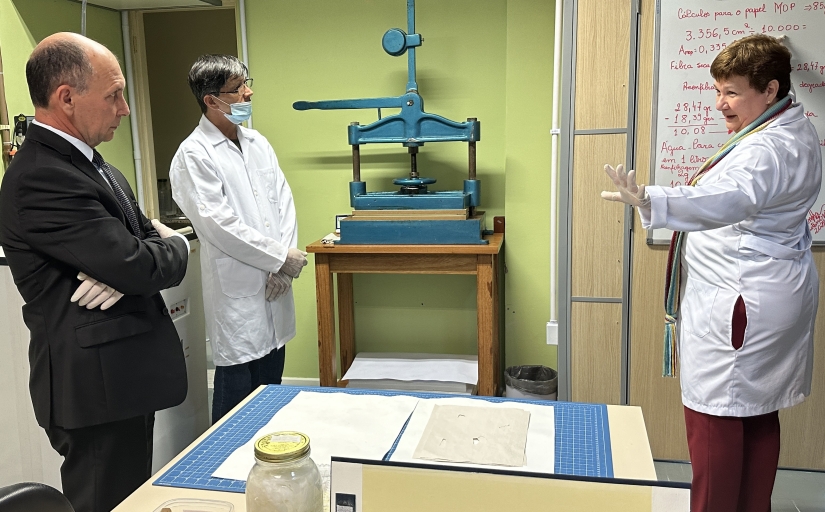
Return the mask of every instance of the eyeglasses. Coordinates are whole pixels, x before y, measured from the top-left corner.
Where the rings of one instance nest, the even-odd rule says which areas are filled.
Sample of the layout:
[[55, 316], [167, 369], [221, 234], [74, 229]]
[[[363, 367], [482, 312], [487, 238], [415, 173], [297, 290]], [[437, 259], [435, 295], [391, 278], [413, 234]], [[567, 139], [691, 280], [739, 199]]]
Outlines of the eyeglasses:
[[241, 82], [235, 90], [229, 91], [219, 91], [216, 93], [217, 95], [224, 94], [238, 94], [243, 88], [247, 88], [251, 89], [253, 82], [253, 78], [248, 78]]

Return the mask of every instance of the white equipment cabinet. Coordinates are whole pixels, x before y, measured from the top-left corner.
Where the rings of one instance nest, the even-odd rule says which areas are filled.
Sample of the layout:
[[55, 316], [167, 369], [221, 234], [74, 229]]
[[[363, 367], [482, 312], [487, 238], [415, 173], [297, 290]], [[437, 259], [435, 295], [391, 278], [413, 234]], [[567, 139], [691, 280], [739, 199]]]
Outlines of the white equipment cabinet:
[[192, 240], [186, 276], [179, 286], [161, 292], [179, 335], [185, 355], [189, 388], [187, 396], [183, 403], [173, 408], [158, 412], [155, 416], [153, 462], [153, 473], [160, 469], [185, 448], [210, 426], [207, 390], [207, 369], [205, 322], [204, 316], [200, 256], [200, 244], [198, 240]]

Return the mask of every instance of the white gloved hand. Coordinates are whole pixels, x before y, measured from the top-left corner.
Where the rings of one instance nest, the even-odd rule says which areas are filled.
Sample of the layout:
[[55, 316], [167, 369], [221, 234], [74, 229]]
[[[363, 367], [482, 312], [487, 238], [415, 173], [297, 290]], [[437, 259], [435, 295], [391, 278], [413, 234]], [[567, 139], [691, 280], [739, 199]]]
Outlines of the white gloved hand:
[[288, 291], [292, 283], [292, 277], [287, 275], [282, 272], [278, 272], [277, 274], [269, 273], [266, 286], [266, 301], [273, 301]]
[[615, 169], [609, 165], [605, 165], [604, 170], [613, 182], [618, 192], [611, 192], [605, 191], [601, 192], [601, 197], [606, 200], [622, 202], [637, 207], [648, 207], [650, 203], [650, 199], [645, 192], [645, 185], [636, 185], [635, 170], [631, 170], [625, 174], [624, 169], [624, 165], [620, 164]]
[[286, 260], [282, 266], [280, 272], [283, 272], [292, 277], [297, 278], [299, 277], [303, 267], [307, 265], [307, 258], [306, 260], [307, 253], [295, 248], [289, 248]]
[[152, 219], [151, 222], [153, 226], [158, 233], [162, 239], [168, 238], [176, 235], [176, 231], [163, 224], [157, 219]]
[[123, 294], [81, 272], [77, 277], [82, 282], [70, 299], [70, 302], [78, 302], [78, 306], [84, 306], [88, 309], [93, 309], [99, 306], [101, 310], [107, 310], [122, 298]]

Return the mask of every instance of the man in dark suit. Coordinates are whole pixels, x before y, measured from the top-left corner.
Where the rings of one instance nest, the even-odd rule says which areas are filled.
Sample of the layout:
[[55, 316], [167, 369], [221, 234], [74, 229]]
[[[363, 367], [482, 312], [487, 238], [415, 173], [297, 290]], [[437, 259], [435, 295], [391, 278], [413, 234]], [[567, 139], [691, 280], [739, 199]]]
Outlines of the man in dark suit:
[[15, 282], [25, 302], [22, 315], [30, 331], [30, 391], [37, 421], [45, 429], [53, 447], [66, 458], [61, 468], [63, 489], [77, 512], [109, 511], [151, 476], [151, 446], [154, 412], [183, 402], [187, 392], [185, 360], [178, 336], [159, 291], [179, 284], [187, 269], [188, 241], [169, 228], [143, 216], [124, 177], [92, 148], [111, 139], [122, 118], [130, 113], [122, 93], [126, 84], [115, 56], [103, 46], [77, 34], [62, 33], [46, 37], [34, 50], [25, 69], [36, 116], [24, 143], [7, 170], [0, 188], [0, 240]]

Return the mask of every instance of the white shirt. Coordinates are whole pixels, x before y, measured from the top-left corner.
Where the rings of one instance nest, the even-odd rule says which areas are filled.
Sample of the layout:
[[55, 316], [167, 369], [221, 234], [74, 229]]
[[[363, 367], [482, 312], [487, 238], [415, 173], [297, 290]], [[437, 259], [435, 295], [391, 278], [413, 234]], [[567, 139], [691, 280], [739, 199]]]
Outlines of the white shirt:
[[[32, 123], [56, 134], [68, 141], [73, 145], [94, 165], [93, 159], [94, 151], [92, 147], [91, 147], [83, 141], [58, 129], [40, 122], [34, 119]], [[107, 185], [108, 185], [111, 190], [112, 186], [108, 179], [101, 170], [95, 166]], [[175, 235], [183, 239], [186, 244], [187, 252], [190, 250], [190, 245], [188, 239], [179, 233], [175, 233]]]
[[202, 244], [201, 262], [207, 334], [211, 342], [215, 364], [223, 367], [262, 358], [275, 348], [280, 348], [295, 336], [295, 311], [292, 289], [272, 302], [265, 300], [265, 284], [269, 272], [277, 273], [286, 259], [288, 248], [297, 248], [297, 220], [291, 191], [272, 148], [265, 138], [255, 130], [237, 127], [241, 151], [207, 119], [202, 116], [198, 126], [179, 147], [172, 161], [170, 172], [173, 198], [192, 223]]
[[[798, 404], [810, 393], [813, 361], [813, 327], [818, 305], [818, 276], [810, 251], [811, 237], [806, 218], [820, 191], [822, 165], [818, 134], [798, 103], [781, 114], [765, 129], [746, 137], [694, 187], [647, 187], [651, 209], [639, 209], [643, 227], [687, 231], [682, 257], [683, 283], [678, 322], [680, 370], [683, 404], [694, 411], [720, 416], [755, 416]], [[733, 306], [741, 295], [745, 304], [747, 321], [743, 345], [737, 351], [731, 344]]]

